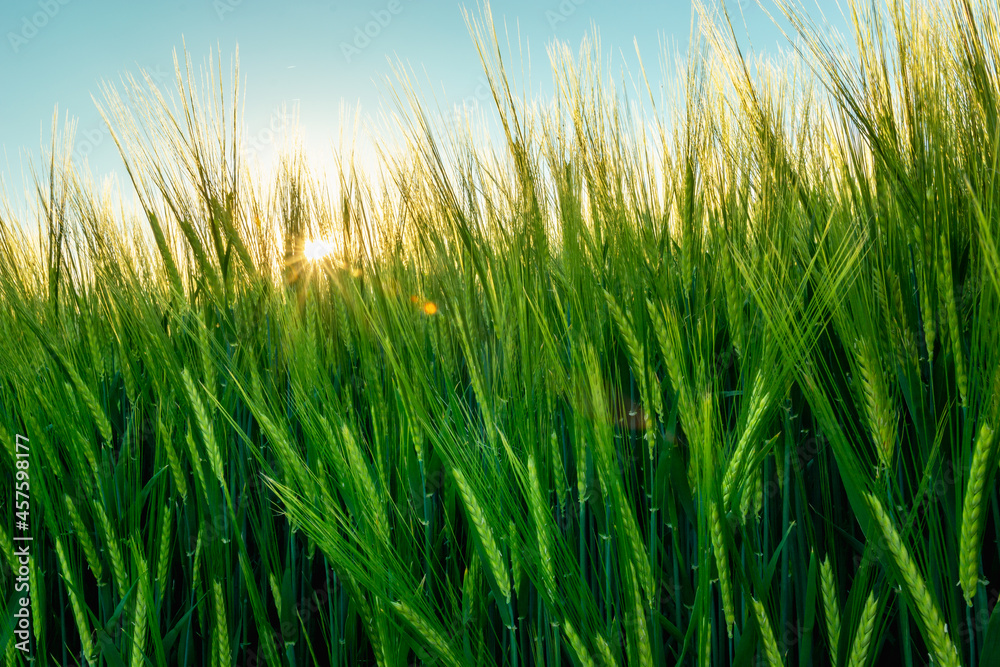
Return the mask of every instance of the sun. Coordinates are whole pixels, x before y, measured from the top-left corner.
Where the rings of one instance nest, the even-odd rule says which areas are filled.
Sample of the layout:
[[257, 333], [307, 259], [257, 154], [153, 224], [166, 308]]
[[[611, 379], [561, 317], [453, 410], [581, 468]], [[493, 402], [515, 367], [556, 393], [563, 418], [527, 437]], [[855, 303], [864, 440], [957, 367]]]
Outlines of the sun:
[[312, 261], [318, 261], [329, 255], [334, 249], [334, 245], [328, 241], [320, 240], [309, 240], [305, 242], [304, 251], [304, 255], [307, 260]]

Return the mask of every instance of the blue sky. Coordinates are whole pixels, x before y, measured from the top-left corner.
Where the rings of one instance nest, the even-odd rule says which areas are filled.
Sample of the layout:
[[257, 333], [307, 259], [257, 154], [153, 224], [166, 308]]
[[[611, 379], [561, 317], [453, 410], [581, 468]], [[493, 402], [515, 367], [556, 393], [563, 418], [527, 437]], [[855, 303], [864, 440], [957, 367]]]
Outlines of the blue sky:
[[[205, 62], [211, 49], [220, 49], [225, 73], [238, 43], [245, 105], [244, 132], [264, 160], [284, 127], [278, 111], [284, 103], [298, 109], [300, 132], [307, 150], [321, 160], [332, 153], [344, 105], [359, 105], [363, 114], [375, 114], [383, 102], [376, 81], [390, 72], [387, 57], [399, 58], [417, 71], [442, 105], [485, 98], [480, 64], [460, 11], [463, 4], [476, 14], [476, 3], [450, 0], [283, 0], [2, 0], [0, 7], [0, 176], [13, 199], [18, 200], [29, 160], [39, 157], [41, 144], [50, 144], [53, 108], [79, 120], [73, 157], [86, 158], [96, 175], [119, 172], [120, 158], [90, 96], [100, 97], [100, 84], [144, 68], [167, 85], [173, 80], [172, 51], [184, 41], [196, 67]], [[648, 1], [614, 2], [606, 0], [496, 0], [492, 6], [495, 20], [528, 45], [531, 55], [531, 85], [544, 94], [551, 79], [544, 47], [554, 39], [565, 41], [575, 50], [593, 22], [598, 27], [605, 54], [614, 54], [615, 65], [635, 65], [634, 38], [652, 75], [660, 76], [658, 62], [663, 44], [674, 44], [683, 54], [687, 48], [692, 12], [691, 4]], [[754, 0], [725, 0], [731, 13], [744, 16], [736, 32], [749, 35], [757, 52], [773, 52], [785, 39]], [[844, 26], [840, 10], [830, 1], [807, 6], [815, 17], [822, 11], [834, 26]]]

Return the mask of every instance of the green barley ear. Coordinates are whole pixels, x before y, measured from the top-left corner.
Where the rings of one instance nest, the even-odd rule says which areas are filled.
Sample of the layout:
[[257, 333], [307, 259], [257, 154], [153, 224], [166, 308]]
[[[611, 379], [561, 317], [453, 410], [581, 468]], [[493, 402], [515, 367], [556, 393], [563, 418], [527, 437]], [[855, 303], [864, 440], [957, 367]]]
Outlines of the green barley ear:
[[861, 373], [864, 401], [868, 422], [882, 468], [887, 469], [891, 467], [894, 450], [898, 417], [896, 413], [895, 404], [883, 371], [882, 364], [872, 343], [862, 340], [857, 343], [858, 361]]
[[632, 598], [634, 602], [634, 608], [632, 612], [634, 616], [633, 621], [636, 631], [635, 641], [638, 645], [637, 649], [639, 657], [639, 667], [653, 667], [653, 660], [649, 632], [646, 623], [647, 618], [639, 589], [638, 579], [634, 567], [630, 566], [630, 579], [632, 586]]
[[497, 586], [504, 598], [504, 602], [509, 605], [511, 591], [510, 580], [504, 560], [482, 507], [478, 502], [465, 476], [458, 468], [454, 468], [452, 472], [457, 486], [472, 523], [480, 540], [486, 556], [486, 560]]
[[457, 666], [462, 664], [449, 645], [444, 635], [430, 624], [423, 615], [412, 607], [404, 600], [389, 603], [395, 610], [413, 629], [435, 651], [440, 659], [447, 665]]
[[381, 496], [377, 491], [367, 460], [354, 437], [347, 423], [341, 423], [341, 436], [344, 446], [347, 461], [352, 471], [352, 477], [360, 486], [359, 490], [361, 497], [365, 499], [364, 512], [371, 515], [372, 526], [382, 545], [389, 545], [390, 538], [388, 524]]
[[963, 506], [961, 521], [961, 534], [959, 546], [960, 570], [960, 581], [967, 605], [971, 607], [978, 583], [981, 540], [985, 501], [984, 494], [990, 473], [988, 462], [991, 458], [994, 441], [994, 434], [989, 424], [983, 423], [975, 442]]
[[935, 662], [943, 667], [959, 667], [960, 663], [956, 649], [948, 633], [937, 605], [933, 600], [924, 579], [879, 499], [872, 493], [867, 493], [866, 498], [884, 538], [888, 550], [900, 572], [902, 583], [911, 596], [913, 605], [923, 622], [927, 634], [925, 638], [935, 658]]
[[[744, 490], [741, 498], [739, 515], [743, 521], [749, 520], [751, 516], [759, 516], [762, 509], [763, 501], [763, 474], [759, 465], [751, 469], [747, 472], [745, 480], [742, 486]], [[755, 454], [752, 450], [751, 455]]]
[[656, 414], [658, 418], [662, 419], [663, 409], [660, 393], [661, 389], [655, 379], [655, 375], [647, 363], [645, 349], [639, 340], [632, 325], [614, 298], [605, 290], [604, 292], [607, 304], [624, 341], [632, 367], [633, 375], [637, 380], [642, 404], [646, 412], [643, 426], [646, 430], [649, 455], [652, 460], [653, 454], [653, 448], [655, 443], [652, 414]]
[[939, 238], [939, 246], [938, 287], [944, 301], [948, 325], [948, 336], [951, 346], [955, 368], [956, 378], [962, 405], [966, 405], [968, 389], [968, 378], [965, 366], [962, 345], [962, 336], [956, 303], [951, 261], [951, 255], [946, 234], [942, 232]]
[[162, 414], [158, 410], [156, 424], [157, 445], [162, 445], [167, 455], [167, 459], [176, 488], [182, 499], [186, 502], [188, 490], [185, 476], [176, 447], [173, 443], [171, 429], [168, 429], [162, 418]]
[[558, 443], [558, 436], [553, 428], [550, 438], [550, 456], [552, 463], [552, 475], [554, 480], [560, 511], [565, 512], [569, 494], [566, 472]]
[[168, 579], [168, 574], [171, 550], [171, 535], [173, 516], [173, 503], [168, 501], [166, 504], [164, 514], [161, 519], [162, 523], [157, 561], [157, 582], [161, 584], [160, 595], [160, 600], [166, 596], [166, 583]]
[[855, 634], [849, 660], [848, 667], [865, 667], [870, 646], [878, 607], [874, 592], [873, 590], [869, 595], [864, 606]]
[[[663, 303], [662, 309], [658, 309], [651, 300], [647, 299], [646, 304], [653, 325], [654, 333], [666, 362], [671, 382], [677, 393], [680, 410], [682, 418], [695, 415], [694, 401], [691, 392], [691, 383], [685, 372], [685, 366], [682, 356], [680, 331], [676, 313], [668, 303]], [[697, 434], [691, 434], [692, 439], [697, 439]]]
[[761, 637], [764, 650], [764, 654], [770, 667], [782, 667], [783, 663], [773, 631], [765, 610], [761, 602], [754, 598], [750, 598], [760, 629]]
[[516, 525], [512, 519], [508, 523], [508, 549], [511, 566], [511, 573], [513, 582], [513, 586], [515, 591], [519, 588], [521, 582], [522, 570], [518, 544], [517, 539], [518, 534]]
[[925, 344], [927, 349], [928, 363], [932, 365], [936, 334], [935, 309], [931, 306], [930, 287], [931, 279], [926, 276], [927, 270], [925, 265], [924, 279], [921, 284], [920, 289], [920, 308], [923, 321]]
[[830, 646], [831, 666], [837, 667], [837, 649], [839, 645], [840, 633], [840, 614], [837, 591], [834, 576], [828, 555], [821, 563], [820, 578], [824, 615], [826, 622], [828, 641]]
[[83, 603], [78, 594], [79, 589], [77, 581], [70, 566], [61, 540], [56, 536], [55, 541], [55, 547], [60, 570], [63, 578], [66, 582], [72, 610], [79, 634], [85, 659], [90, 663], [94, 663], [96, 658], [92, 640], [91, 629]]
[[752, 444], [770, 403], [770, 394], [762, 391], [763, 381], [762, 372], [758, 370], [755, 377], [749, 403], [748, 416], [745, 427], [734, 450], [724, 475], [722, 484], [723, 510], [728, 511], [734, 486], [744, 478], [744, 469], [753, 450]]
[[216, 374], [215, 365], [212, 358], [209, 324], [199, 317], [198, 326], [198, 332], [199, 334], [198, 345], [201, 356], [202, 367], [205, 387], [210, 396], [216, 396]]
[[71, 523], [79, 541], [89, 566], [100, 585], [103, 577], [103, 571], [101, 563], [97, 555], [96, 548], [72, 498], [68, 494], [64, 494], [64, 500]]
[[595, 663], [587, 651], [580, 637], [573, 627], [573, 625], [569, 619], [565, 619], [562, 624], [562, 628], [580, 664], [586, 667], [596, 667]]
[[587, 475], [588, 471], [587, 460], [587, 454], [588, 450], [582, 433], [582, 429], [578, 420], [574, 420], [574, 435], [576, 469], [578, 503], [581, 508], [586, 504], [588, 493], [588, 482]]
[[138, 569], [139, 585], [137, 586], [135, 607], [132, 630], [131, 667], [143, 667], [148, 613], [152, 601], [149, 595], [148, 576], [146, 563], [136, 547], [133, 547], [133, 556], [136, 560]]
[[609, 643], [603, 634], [597, 634], [595, 640], [594, 640], [597, 647], [598, 654], [606, 667], [617, 667], [618, 663], [611, 651]]
[[737, 284], [732, 254], [725, 248], [721, 253], [725, 295], [727, 320], [730, 330], [730, 338], [737, 355], [741, 360], [743, 357], [743, 342], [745, 338], [744, 313], [743, 309], [744, 297]]
[[97, 498], [93, 504], [96, 511], [105, 540], [105, 545], [111, 560], [113, 576], [120, 598], [124, 598], [127, 588], [124, 562], [119, 546], [119, 541], [107, 516], [103, 502]]
[[191, 402], [195, 417], [195, 421], [201, 432], [207, 451], [212, 472], [220, 483], [224, 483], [224, 474], [221, 451], [215, 437], [209, 413], [186, 367], [182, 372], [182, 376], [188, 396]]
[[709, 499], [711, 537], [719, 578], [719, 586], [722, 599], [728, 635], [732, 639], [735, 620], [735, 613], [733, 599], [732, 583], [730, 577], [729, 564], [723, 536], [722, 522], [717, 504], [713, 500]]
[[64, 356], [53, 349], [69, 376], [73, 386], [77, 391], [95, 422], [104, 441], [110, 444], [112, 436], [112, 428], [105, 413], [90, 388], [83, 380], [76, 369]]
[[213, 593], [216, 623], [215, 627], [217, 651], [221, 665], [228, 665], [232, 664], [232, 658], [230, 649], [226, 608], [221, 579], [215, 578], [213, 581]]
[[463, 622], [467, 624], [471, 621], [475, 611], [476, 601], [475, 595], [478, 584], [480, 561], [477, 555], [473, 553], [470, 558], [470, 562], [464, 573], [462, 588], [462, 604]]
[[536, 528], [536, 535], [541, 563], [542, 578], [545, 591], [551, 601], [556, 599], [556, 588], [555, 569], [553, 563], [553, 549], [551, 539], [549, 522], [550, 518], [548, 507], [543, 498], [536, 465], [534, 455], [530, 453], [528, 458], [529, 498], [529, 505]]
[[6, 530], [2, 522], [0, 522], [0, 548], [12, 572], [17, 572], [19, 563], [14, 551], [13, 541], [10, 534]]

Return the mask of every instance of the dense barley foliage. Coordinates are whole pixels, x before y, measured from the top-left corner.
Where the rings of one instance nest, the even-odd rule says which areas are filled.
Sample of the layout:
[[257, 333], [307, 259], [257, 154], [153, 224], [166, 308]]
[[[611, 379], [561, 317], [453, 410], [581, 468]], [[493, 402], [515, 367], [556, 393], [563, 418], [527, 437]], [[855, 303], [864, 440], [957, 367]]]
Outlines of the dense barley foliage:
[[[62, 133], [37, 181], [37, 218], [0, 217], [0, 494], [0, 603], [12, 614], [17, 561], [13, 536], [15, 434], [31, 439], [31, 649], [39, 664], [498, 665], [998, 665], [1000, 511], [995, 480], [1000, 424], [1000, 7], [956, 0], [950, 5], [900, 4], [880, 14], [855, 5], [857, 61], [845, 60], [800, 11], [783, 7], [802, 35], [793, 65], [748, 60], [736, 47], [725, 21], [705, 22], [674, 99], [664, 107], [651, 81], [628, 99], [607, 74], [596, 46], [550, 51], [557, 88], [552, 101], [525, 100], [513, 86], [489, 14], [469, 22], [490, 81], [505, 143], [494, 147], [464, 124], [438, 131], [412, 93], [400, 93], [402, 149], [385, 153], [383, 180], [368, 180], [344, 159], [335, 198], [311, 175], [301, 152], [288, 151], [272, 183], [251, 177], [240, 155], [238, 103], [211, 67], [201, 85], [182, 61], [173, 97], [140, 80], [109, 91], [103, 107], [144, 214], [137, 217], [78, 174]], [[5, 665], [25, 664], [7, 622], [0, 629]], [[333, 238], [337, 253], [307, 262], [306, 242]]]

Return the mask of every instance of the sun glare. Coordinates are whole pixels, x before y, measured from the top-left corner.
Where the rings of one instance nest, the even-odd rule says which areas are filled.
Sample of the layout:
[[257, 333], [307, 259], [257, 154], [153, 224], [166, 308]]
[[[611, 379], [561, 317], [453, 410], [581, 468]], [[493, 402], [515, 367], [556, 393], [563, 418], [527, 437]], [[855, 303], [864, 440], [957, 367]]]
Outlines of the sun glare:
[[327, 256], [333, 251], [334, 247], [332, 243], [321, 240], [310, 240], [305, 243], [304, 254], [307, 260], [312, 261], [317, 261]]

